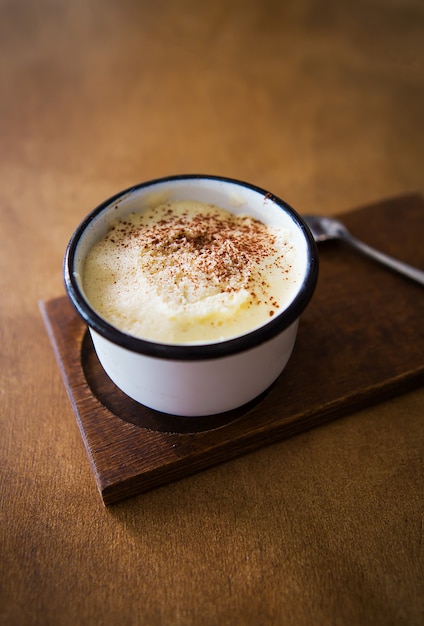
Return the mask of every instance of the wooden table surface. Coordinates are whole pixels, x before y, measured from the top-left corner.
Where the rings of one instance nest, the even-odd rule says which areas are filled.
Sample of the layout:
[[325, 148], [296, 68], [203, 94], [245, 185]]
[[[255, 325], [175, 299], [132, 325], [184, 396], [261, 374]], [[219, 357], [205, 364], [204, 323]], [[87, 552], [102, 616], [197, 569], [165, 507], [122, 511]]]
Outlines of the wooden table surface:
[[219, 174], [244, 179], [283, 197], [300, 212], [337, 213], [402, 194], [424, 191], [424, 7], [421, 0], [299, 0], [288, 2], [242, 0], [210, 1], [132, 0], [0, 0], [0, 417], [0, 622], [3, 626], [100, 624], [199, 625], [423, 624], [424, 620], [423, 524], [424, 468], [424, 392], [422, 388], [107, 508], [100, 499], [77, 425], [37, 304], [64, 294], [60, 265], [67, 242], [78, 222], [103, 199], [132, 184], [163, 175], [193, 172]]

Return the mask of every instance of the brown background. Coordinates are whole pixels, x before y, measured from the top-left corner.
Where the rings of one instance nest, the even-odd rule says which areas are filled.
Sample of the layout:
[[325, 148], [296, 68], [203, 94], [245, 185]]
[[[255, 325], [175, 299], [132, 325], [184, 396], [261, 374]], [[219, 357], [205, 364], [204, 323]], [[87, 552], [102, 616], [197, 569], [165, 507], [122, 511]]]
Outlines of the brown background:
[[61, 261], [69, 236], [86, 213], [106, 197], [134, 183], [170, 173], [203, 172], [243, 178], [287, 199], [299, 212], [336, 213], [403, 193], [424, 192], [424, 6], [420, 0], [298, 1], [130, 1], [0, 0], [0, 463], [0, 623], [5, 625], [58, 624], [294, 624], [420, 624], [424, 621], [423, 514], [424, 393], [421, 389], [106, 509], [100, 500], [77, 426], [36, 302], [62, 295]]

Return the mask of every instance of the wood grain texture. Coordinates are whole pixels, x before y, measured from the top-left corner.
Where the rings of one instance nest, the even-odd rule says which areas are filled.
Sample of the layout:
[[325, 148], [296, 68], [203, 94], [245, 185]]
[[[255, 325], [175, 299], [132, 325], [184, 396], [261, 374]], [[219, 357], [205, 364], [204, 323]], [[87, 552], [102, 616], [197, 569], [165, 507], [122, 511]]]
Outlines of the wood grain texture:
[[[422, 288], [353, 253], [341, 243], [321, 245], [319, 286], [311, 304], [303, 317], [294, 354], [286, 369], [267, 394], [249, 407], [219, 416], [195, 419], [161, 415], [127, 398], [103, 373], [84, 325], [65, 296], [42, 304], [42, 311], [78, 421], [102, 498], [107, 505], [184, 477], [212, 465], [412, 389], [424, 383], [424, 294]], [[419, 267], [424, 265], [424, 251], [421, 236], [424, 226], [424, 199], [414, 195], [390, 200], [343, 215], [343, 220], [356, 235]]]

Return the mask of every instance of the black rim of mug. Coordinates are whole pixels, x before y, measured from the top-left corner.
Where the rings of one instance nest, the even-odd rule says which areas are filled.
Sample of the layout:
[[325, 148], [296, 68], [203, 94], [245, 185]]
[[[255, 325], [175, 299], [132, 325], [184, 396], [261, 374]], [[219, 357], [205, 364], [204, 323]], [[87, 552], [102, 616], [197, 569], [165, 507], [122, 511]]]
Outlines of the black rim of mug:
[[[311, 299], [318, 281], [318, 254], [316, 244], [310, 231], [303, 219], [289, 204], [259, 187], [236, 179], [211, 175], [189, 174], [158, 178], [138, 184], [116, 194], [103, 202], [86, 216], [74, 232], [67, 247], [64, 259], [63, 274], [66, 291], [71, 302], [80, 316], [90, 328], [113, 343], [134, 352], [157, 358], [176, 360], [206, 360], [220, 358], [246, 351], [270, 340], [294, 323], [301, 315]], [[204, 180], [228, 183], [252, 190], [269, 199], [289, 214], [304, 234], [308, 251], [308, 264], [303, 282], [291, 304], [283, 311], [265, 324], [244, 335], [214, 343], [196, 344], [164, 344], [150, 341], [127, 334], [109, 323], [91, 308], [81, 291], [74, 272], [75, 261], [77, 246], [87, 227], [98, 215], [128, 195], [144, 188], [170, 182], [175, 182], [185, 180]]]

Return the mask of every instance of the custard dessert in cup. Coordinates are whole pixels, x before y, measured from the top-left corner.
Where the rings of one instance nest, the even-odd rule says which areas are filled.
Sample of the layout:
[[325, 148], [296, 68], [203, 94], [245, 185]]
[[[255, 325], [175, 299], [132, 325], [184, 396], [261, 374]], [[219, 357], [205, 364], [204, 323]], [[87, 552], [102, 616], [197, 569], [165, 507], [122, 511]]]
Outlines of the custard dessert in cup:
[[68, 245], [64, 261], [64, 279], [68, 296], [89, 329], [97, 356], [107, 375], [128, 396], [147, 407], [169, 414], [188, 417], [198, 417], [226, 412], [243, 406], [264, 392], [279, 376], [288, 362], [294, 346], [300, 317], [312, 296], [317, 282], [318, 262], [315, 243], [304, 221], [288, 204], [258, 187], [232, 179], [203, 175], [183, 175], [148, 181], [121, 192], [94, 209], [75, 231]]

